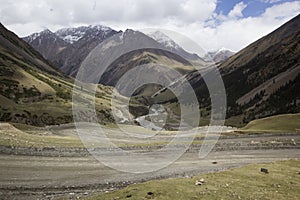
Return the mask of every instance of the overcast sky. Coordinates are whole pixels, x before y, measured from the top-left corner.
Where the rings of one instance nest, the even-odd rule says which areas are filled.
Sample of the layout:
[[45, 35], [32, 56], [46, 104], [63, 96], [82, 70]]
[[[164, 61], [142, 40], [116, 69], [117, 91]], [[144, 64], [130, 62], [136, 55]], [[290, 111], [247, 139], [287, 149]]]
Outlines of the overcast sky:
[[99, 24], [105, 25], [117, 30], [152, 28], [162, 28], [172, 30], [180, 33], [194, 40], [206, 50], [214, 50], [224, 47], [237, 51], [254, 41], [265, 35], [300, 13], [300, 1], [276, 0], [246, 0], [242, 1], [238, 0], [25, 0], [21, 1], [11, 0], [0, 0], [0, 17], [1, 21], [6, 27], [22, 37], [47, 28], [53, 31], [63, 27], [74, 27], [82, 25]]

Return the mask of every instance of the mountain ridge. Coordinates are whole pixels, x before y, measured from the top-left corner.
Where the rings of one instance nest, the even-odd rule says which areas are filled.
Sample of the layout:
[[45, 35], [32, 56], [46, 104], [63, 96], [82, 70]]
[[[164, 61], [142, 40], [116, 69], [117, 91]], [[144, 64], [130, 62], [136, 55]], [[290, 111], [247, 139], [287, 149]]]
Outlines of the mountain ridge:
[[[38, 50], [48, 59], [56, 66], [57, 66], [66, 74], [75, 77], [80, 65], [87, 55], [92, 50], [99, 44], [110, 37], [118, 33], [123, 33], [122, 31], [117, 32], [109, 27], [99, 25], [95, 26], [84, 26], [76, 28], [64, 28], [59, 30], [54, 33], [44, 32], [48, 34], [52, 35], [54, 39], [58, 43], [52, 42], [45, 42], [45, 46], [41, 42], [43, 39], [42, 34], [33, 34], [30, 36], [24, 38], [24, 40], [28, 41], [32, 46]], [[203, 66], [208, 65], [205, 61], [196, 54], [189, 53], [164, 34], [160, 32], [160, 37], [169, 38], [167, 43], [160, 41], [157, 37], [156, 40], [144, 33], [144, 38], [148, 37], [152, 39], [152, 43], [156, 43], [157, 48], [164, 49], [171, 52], [179, 55], [184, 58], [188, 60], [192, 60], [196, 65]], [[129, 29], [124, 32], [129, 33]], [[28, 38], [33, 38], [33, 40]]]

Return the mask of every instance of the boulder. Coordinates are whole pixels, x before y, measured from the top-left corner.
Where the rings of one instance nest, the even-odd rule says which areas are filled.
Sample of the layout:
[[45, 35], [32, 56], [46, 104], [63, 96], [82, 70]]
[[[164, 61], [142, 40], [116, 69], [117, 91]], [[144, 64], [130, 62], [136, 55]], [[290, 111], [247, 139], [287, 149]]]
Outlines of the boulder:
[[267, 174], [269, 173], [268, 169], [264, 168], [260, 168], [262, 169], [260, 171]]

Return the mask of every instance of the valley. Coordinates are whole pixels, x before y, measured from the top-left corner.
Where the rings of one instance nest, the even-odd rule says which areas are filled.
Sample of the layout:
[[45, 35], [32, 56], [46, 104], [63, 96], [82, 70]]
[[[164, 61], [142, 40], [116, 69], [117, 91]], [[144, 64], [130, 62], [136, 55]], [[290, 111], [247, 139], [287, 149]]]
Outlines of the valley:
[[[21, 38], [0, 23], [0, 199], [200, 199], [219, 199], [223, 196], [227, 199], [297, 199], [299, 193], [300, 123], [300, 16], [299, 14], [271, 32], [236, 52], [225, 48], [213, 51], [189, 51], [179, 43], [185, 40], [161, 29], [150, 32], [130, 29], [118, 30], [102, 25], [82, 25], [75, 27], [48, 29]], [[198, 46], [188, 40], [188, 47]], [[202, 176], [209, 181], [198, 181]]]
[[[168, 167], [155, 172], [131, 175], [131, 173], [119, 172], [104, 165], [91, 155], [91, 151], [99, 151], [105, 147], [93, 146], [92, 150], [87, 151], [88, 146], [83, 146], [73, 125], [55, 126], [44, 129], [32, 127], [22, 127], [27, 131], [22, 131], [8, 124], [1, 124], [0, 173], [0, 191], [2, 196], [25, 199], [34, 198], [69, 198], [84, 197], [116, 190], [127, 186], [127, 185], [155, 179], [163, 179], [173, 177], [191, 177], [200, 174], [228, 169], [254, 163], [260, 163], [299, 158], [300, 138], [299, 133], [278, 133], [244, 134], [232, 133], [232, 129], [228, 128], [229, 133], [223, 133], [211, 153], [203, 160], [198, 156], [206, 131], [203, 127], [198, 130], [195, 140], [183, 156]], [[142, 140], [127, 140], [125, 135], [119, 129], [113, 129], [107, 130], [111, 141], [125, 150], [143, 154], [157, 151], [165, 145], [175, 135], [171, 132], [163, 132], [153, 137], [150, 141], [141, 143]], [[135, 127], [136, 133], [142, 133], [146, 135], [152, 135], [152, 131]], [[187, 132], [181, 137], [191, 137]], [[86, 125], [86, 132], [95, 131], [89, 129]], [[113, 156], [118, 160], [118, 155]], [[205, 142], [210, 142], [210, 138]]]

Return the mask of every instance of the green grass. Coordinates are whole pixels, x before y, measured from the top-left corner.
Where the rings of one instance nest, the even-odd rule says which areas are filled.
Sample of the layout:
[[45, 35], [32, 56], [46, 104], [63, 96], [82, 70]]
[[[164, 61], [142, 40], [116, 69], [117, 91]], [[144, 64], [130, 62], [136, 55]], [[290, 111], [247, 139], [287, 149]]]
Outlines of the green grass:
[[[18, 127], [23, 127], [26, 132], [20, 130], [15, 128], [11, 125], [7, 123], [1, 123], [0, 130], [0, 146], [26, 147], [84, 147], [80, 139], [78, 138], [65, 136], [49, 135], [40, 135], [41, 131], [37, 127], [33, 127], [26, 125], [19, 124]], [[45, 131], [42, 132], [45, 133]]]
[[[254, 164], [243, 167], [221, 172], [205, 174], [190, 178], [180, 178], [161, 180], [156, 180], [138, 184], [131, 185], [121, 190], [103, 194], [98, 196], [90, 197], [87, 199], [92, 200], [100, 199], [102, 200], [125, 199], [139, 200], [144, 199], [169, 200], [185, 200], [202, 199], [209, 200], [222, 199], [226, 200], [237, 199], [244, 199], [287, 200], [285, 199], [296, 200], [300, 198], [300, 177], [299, 173], [300, 165], [300, 160], [292, 160], [288, 161], [283, 161], [266, 164]], [[200, 186], [195, 186], [195, 181], [201, 178], [205, 178], [205, 183]], [[261, 167], [267, 168], [270, 173], [266, 174], [260, 172]], [[150, 192], [154, 194], [151, 195], [147, 194]]]
[[240, 131], [245, 132], [295, 132], [299, 131], [300, 127], [300, 113], [296, 114], [287, 114], [274, 116], [256, 120], [252, 121], [249, 123], [244, 127], [240, 129]]

